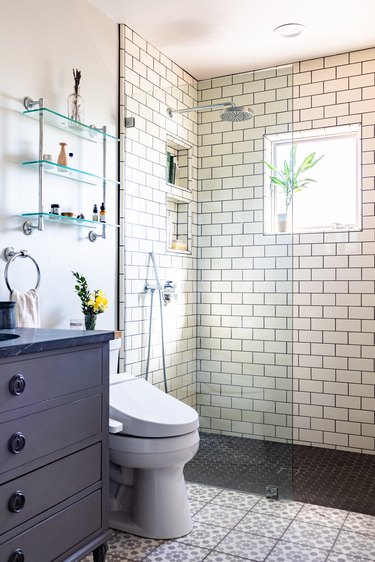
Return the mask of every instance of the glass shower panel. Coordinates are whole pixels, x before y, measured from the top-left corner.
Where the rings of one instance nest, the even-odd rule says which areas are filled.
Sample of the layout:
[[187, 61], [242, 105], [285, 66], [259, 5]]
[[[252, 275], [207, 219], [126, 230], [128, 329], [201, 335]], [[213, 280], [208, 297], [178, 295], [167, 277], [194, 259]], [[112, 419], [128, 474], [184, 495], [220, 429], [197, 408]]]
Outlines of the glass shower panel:
[[121, 368], [138, 376], [145, 376], [149, 342], [151, 341], [149, 373], [149, 381], [164, 390], [162, 353], [161, 314], [157, 297], [151, 301], [150, 294], [144, 291], [146, 280], [154, 285], [155, 279], [149, 252], [154, 252], [162, 286], [167, 281], [175, 282], [178, 297], [167, 307], [162, 308], [163, 316], [167, 385], [171, 395], [195, 407], [196, 403], [196, 193], [197, 171], [197, 115], [179, 115], [173, 120], [168, 114], [168, 108], [183, 104], [190, 106], [197, 104], [197, 90], [193, 77], [190, 81], [170, 88], [145, 91], [125, 80], [121, 122], [125, 124], [121, 137], [121, 224], [124, 244], [120, 251], [120, 274], [121, 292], [125, 296], [120, 311], [120, 325], [124, 327], [125, 337], [125, 356]]
[[[185, 478], [190, 481], [285, 498], [292, 498], [292, 409], [293, 405], [292, 370], [292, 282], [293, 236], [291, 232], [269, 232], [265, 223], [267, 202], [270, 198], [270, 184], [264, 184], [265, 137], [292, 131], [292, 66], [275, 69], [238, 74], [145, 92], [135, 88], [127, 95], [124, 114], [135, 117], [135, 127], [127, 129], [124, 136], [124, 222], [126, 245], [124, 269], [126, 306], [124, 322], [130, 350], [125, 358], [125, 367], [136, 374], [144, 373], [149, 306], [142, 291], [144, 279], [148, 276], [147, 254], [154, 249], [163, 279], [176, 276], [179, 299], [167, 309], [166, 329], [167, 351], [167, 375], [171, 394], [196, 407], [200, 416], [200, 450], [185, 468]], [[161, 385], [158, 337], [155, 333], [152, 357], [152, 383]], [[228, 102], [233, 105], [253, 115], [251, 119], [228, 121]], [[159, 210], [151, 217], [149, 210], [155, 202]], [[203, 110], [189, 108], [205, 105]]]
[[198, 82], [198, 105], [217, 104], [230, 101], [237, 106], [251, 107], [253, 119], [236, 122], [223, 121], [218, 110], [203, 110], [198, 113], [198, 218], [197, 259], [198, 274], [197, 407], [200, 415], [201, 437], [200, 451], [186, 468], [186, 478], [204, 483], [286, 498], [292, 497], [292, 390], [292, 232], [270, 232], [265, 229], [265, 202], [269, 196], [270, 185], [264, 186], [264, 136], [292, 131], [292, 66], [275, 69], [239, 74]]

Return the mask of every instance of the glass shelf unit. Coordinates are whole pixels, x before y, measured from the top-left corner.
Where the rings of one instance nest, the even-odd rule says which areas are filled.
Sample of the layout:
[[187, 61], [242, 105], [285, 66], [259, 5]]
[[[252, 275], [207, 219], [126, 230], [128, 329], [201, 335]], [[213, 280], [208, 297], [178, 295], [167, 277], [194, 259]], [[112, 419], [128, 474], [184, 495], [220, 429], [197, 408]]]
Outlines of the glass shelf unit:
[[75, 217], [70, 217], [52, 214], [50, 213], [43, 213], [33, 212], [31, 213], [22, 213], [20, 216], [23, 218], [27, 218], [42, 217], [52, 222], [73, 225], [81, 227], [95, 228], [105, 226], [110, 227], [119, 228], [119, 225], [115, 224], [93, 221], [85, 219], [79, 219]]
[[[22, 114], [36, 119], [39, 123], [39, 140], [38, 159], [21, 163], [25, 166], [36, 169], [38, 173], [38, 212], [21, 214], [21, 217], [28, 219], [24, 223], [22, 228], [25, 235], [31, 235], [34, 230], [43, 231], [44, 221], [53, 222], [60, 222], [74, 226], [85, 226], [91, 228], [88, 235], [89, 240], [93, 242], [99, 237], [106, 239], [106, 226], [118, 227], [118, 225], [90, 221], [73, 217], [63, 217], [43, 212], [43, 205], [45, 177], [44, 172], [67, 179], [96, 186], [101, 184], [102, 192], [100, 200], [106, 205], [106, 192], [108, 184], [119, 185], [119, 181], [107, 178], [107, 149], [108, 141], [118, 142], [119, 139], [108, 133], [105, 124], [102, 128], [86, 125], [45, 107], [44, 98], [35, 100], [27, 96], [24, 100], [25, 110]], [[44, 151], [44, 135], [46, 126], [51, 126], [77, 136], [86, 141], [100, 143], [102, 156], [102, 175], [59, 164], [55, 162], [43, 159]]]
[[119, 186], [119, 182], [111, 179], [102, 177], [92, 173], [66, 166], [63, 166], [54, 162], [46, 160], [36, 160], [34, 161], [30, 161], [22, 162], [22, 165], [37, 169], [41, 163], [42, 164], [44, 171], [51, 174], [56, 175], [63, 178], [93, 185], [97, 185], [105, 181]]
[[95, 143], [102, 143], [104, 139], [108, 142], [119, 142], [118, 138], [92, 125], [88, 125], [75, 121], [64, 115], [45, 107], [44, 107], [23, 111], [23, 114], [39, 121], [40, 114], [43, 114], [45, 124], [49, 125]]

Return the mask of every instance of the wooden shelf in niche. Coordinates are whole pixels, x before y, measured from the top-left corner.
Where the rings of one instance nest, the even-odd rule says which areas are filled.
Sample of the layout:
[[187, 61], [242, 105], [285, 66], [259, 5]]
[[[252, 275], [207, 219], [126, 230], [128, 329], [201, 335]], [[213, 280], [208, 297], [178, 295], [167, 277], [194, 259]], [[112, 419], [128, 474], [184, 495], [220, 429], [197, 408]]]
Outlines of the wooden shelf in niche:
[[192, 164], [192, 146], [179, 139], [168, 136], [166, 143], [166, 183], [172, 188], [179, 188], [191, 192], [191, 184], [192, 176], [191, 172]]
[[167, 229], [167, 251], [175, 253], [191, 254], [191, 202], [187, 200], [168, 195], [167, 196]]

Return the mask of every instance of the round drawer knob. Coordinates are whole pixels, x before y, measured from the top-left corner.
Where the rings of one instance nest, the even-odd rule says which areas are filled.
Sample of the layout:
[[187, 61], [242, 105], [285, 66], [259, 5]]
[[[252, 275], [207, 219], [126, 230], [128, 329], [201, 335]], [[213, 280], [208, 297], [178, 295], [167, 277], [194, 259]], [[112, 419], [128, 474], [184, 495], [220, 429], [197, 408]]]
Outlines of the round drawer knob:
[[23, 551], [20, 549], [18, 549], [12, 553], [8, 560], [8, 562], [23, 562], [25, 561], [25, 557]]
[[26, 442], [25, 436], [20, 432], [15, 432], [10, 438], [8, 442], [8, 447], [10, 452], [14, 454], [18, 454], [19, 453], [24, 449]]
[[25, 504], [25, 498], [24, 494], [20, 491], [16, 491], [18, 492], [13, 493], [11, 497], [9, 498], [8, 503], [8, 508], [10, 512], [14, 513], [18, 513], [24, 508]]
[[25, 379], [22, 374], [17, 374], [12, 377], [9, 382], [9, 389], [12, 395], [18, 396], [19, 395], [23, 393], [25, 389], [26, 383]]

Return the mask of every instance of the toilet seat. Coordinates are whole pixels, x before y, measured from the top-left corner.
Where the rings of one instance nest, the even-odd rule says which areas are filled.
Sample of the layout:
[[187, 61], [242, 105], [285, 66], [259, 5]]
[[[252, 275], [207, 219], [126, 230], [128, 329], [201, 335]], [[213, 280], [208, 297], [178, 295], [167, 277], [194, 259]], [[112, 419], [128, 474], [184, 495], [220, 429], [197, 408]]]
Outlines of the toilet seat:
[[160, 390], [141, 378], [135, 378], [130, 375], [121, 374], [111, 379], [110, 392], [110, 417], [123, 424], [124, 429], [121, 433], [137, 437], [154, 438], [174, 437], [184, 435], [195, 431], [199, 425], [197, 412], [191, 407]]

